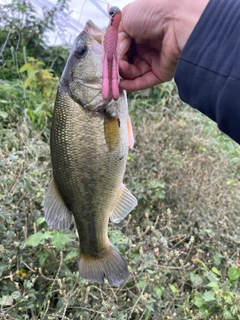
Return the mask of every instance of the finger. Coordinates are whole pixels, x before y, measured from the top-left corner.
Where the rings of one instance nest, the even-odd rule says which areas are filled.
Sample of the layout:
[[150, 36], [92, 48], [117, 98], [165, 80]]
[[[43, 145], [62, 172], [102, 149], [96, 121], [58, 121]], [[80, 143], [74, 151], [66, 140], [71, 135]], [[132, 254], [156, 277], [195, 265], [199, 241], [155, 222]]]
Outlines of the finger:
[[130, 48], [132, 39], [131, 38], [126, 32], [120, 32], [118, 35], [118, 53], [120, 57], [121, 58], [129, 49]]
[[132, 92], [130, 91], [134, 91], [143, 90], [149, 88], [161, 83], [161, 82], [157, 76], [153, 73], [151, 71], [147, 73], [146, 73], [142, 76], [134, 79], [134, 80], [121, 79], [120, 82], [119, 86], [123, 89]]
[[119, 65], [119, 67], [120, 75], [125, 79], [131, 80], [141, 76], [146, 73], [150, 71], [151, 69], [150, 65], [147, 62], [136, 57], [134, 60], [134, 64], [131, 64], [124, 60], [120, 60]]

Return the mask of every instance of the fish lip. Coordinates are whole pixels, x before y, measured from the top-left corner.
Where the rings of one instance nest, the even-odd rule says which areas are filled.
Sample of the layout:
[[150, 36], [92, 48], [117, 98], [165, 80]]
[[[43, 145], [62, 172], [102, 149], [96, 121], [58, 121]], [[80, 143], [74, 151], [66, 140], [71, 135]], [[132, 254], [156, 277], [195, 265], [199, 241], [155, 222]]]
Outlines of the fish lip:
[[96, 54], [102, 55], [102, 49], [103, 51], [102, 45], [102, 41], [104, 33], [104, 31], [95, 25], [92, 21], [93, 20], [88, 20], [85, 25], [83, 32], [85, 32], [91, 41], [92, 45], [92, 46], [91, 50]]
[[84, 30], [88, 35], [91, 39], [97, 41], [101, 46], [102, 44], [102, 40], [104, 33], [104, 31], [102, 29], [95, 25], [93, 21], [92, 20], [88, 20], [85, 25]]

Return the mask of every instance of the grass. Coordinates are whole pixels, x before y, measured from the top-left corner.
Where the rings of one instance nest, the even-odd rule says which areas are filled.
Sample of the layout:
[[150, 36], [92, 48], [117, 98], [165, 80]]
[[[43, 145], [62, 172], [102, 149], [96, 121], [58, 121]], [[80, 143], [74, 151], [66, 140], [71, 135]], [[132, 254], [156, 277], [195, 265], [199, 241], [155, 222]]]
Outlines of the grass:
[[[20, 82], [15, 85], [1, 82], [0, 89], [1, 116], [0, 180], [0, 319], [146, 319], [218, 319], [240, 319], [240, 230], [239, 197], [240, 151], [239, 146], [218, 131], [214, 123], [180, 101], [173, 82], [149, 90], [129, 95], [129, 107], [135, 135], [135, 144], [130, 153], [124, 182], [139, 201], [139, 206], [119, 225], [109, 224], [109, 232], [112, 243], [117, 246], [129, 265], [131, 275], [126, 283], [119, 288], [112, 288], [106, 283], [102, 285], [89, 283], [78, 277], [78, 241], [74, 225], [69, 232], [59, 232], [49, 229], [42, 218], [44, 195], [51, 176], [49, 149], [49, 128], [51, 120], [49, 114], [53, 101], [46, 98], [38, 91], [24, 88]], [[25, 100], [18, 99], [22, 91], [25, 95]]]

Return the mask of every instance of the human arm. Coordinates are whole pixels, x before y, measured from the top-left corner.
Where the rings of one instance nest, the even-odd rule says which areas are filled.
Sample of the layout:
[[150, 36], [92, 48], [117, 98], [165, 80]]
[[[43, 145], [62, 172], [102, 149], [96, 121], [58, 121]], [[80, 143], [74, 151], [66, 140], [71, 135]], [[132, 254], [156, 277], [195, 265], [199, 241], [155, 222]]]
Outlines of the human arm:
[[224, 132], [234, 140], [240, 144], [240, 0], [211, 0], [187, 42], [179, 58], [174, 78], [177, 85], [180, 97], [186, 103], [200, 111], [216, 122], [220, 130]]
[[[138, 62], [142, 63], [137, 56], [124, 56], [120, 62], [120, 73], [124, 79], [120, 82], [120, 86], [128, 91], [132, 91], [147, 88], [160, 83], [170, 80], [175, 72], [175, 79], [181, 99], [193, 107], [199, 110], [213, 120], [217, 122], [219, 128], [237, 142], [240, 143], [240, 57], [240, 0], [210, 0], [205, 9], [196, 22], [190, 33], [191, 28], [187, 27], [187, 23], [181, 26], [189, 31], [181, 38], [181, 28], [173, 29], [180, 31], [174, 35], [183, 41], [177, 41], [179, 50], [178, 55], [171, 55], [167, 54], [167, 48], [171, 48], [169, 43], [167, 47], [159, 46], [158, 59], [159, 67], [149, 64], [144, 70], [138, 67]], [[170, 42], [176, 49], [176, 41], [165, 33]], [[160, 58], [163, 53], [167, 63], [166, 66]], [[162, 71], [163, 67], [171, 72], [166, 73], [164, 77]], [[151, 77], [154, 81], [146, 79], [153, 73]], [[164, 40], [161, 35], [160, 42]], [[184, 0], [178, 2], [186, 3]], [[196, 0], [196, 2], [201, 2], [201, 0]], [[156, 51], [156, 45], [153, 49]], [[172, 3], [173, 0], [168, 1]]]

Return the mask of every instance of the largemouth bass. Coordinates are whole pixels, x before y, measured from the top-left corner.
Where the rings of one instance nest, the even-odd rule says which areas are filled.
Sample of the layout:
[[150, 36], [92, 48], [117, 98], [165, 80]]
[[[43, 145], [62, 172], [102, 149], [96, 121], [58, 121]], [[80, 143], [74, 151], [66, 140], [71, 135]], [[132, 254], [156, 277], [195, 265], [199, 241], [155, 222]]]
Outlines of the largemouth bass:
[[111, 286], [119, 286], [130, 276], [126, 263], [117, 250], [110, 242], [108, 238], [108, 225], [109, 219], [116, 223], [123, 219], [137, 204], [137, 200], [122, 183], [125, 171], [129, 145], [133, 146], [133, 136], [125, 92], [119, 91], [119, 97], [116, 101], [111, 97], [104, 101], [101, 93], [102, 73], [102, 40], [104, 32], [94, 25], [92, 21], [88, 21], [84, 29], [75, 40], [59, 84], [53, 115], [50, 140], [53, 179], [46, 193], [44, 209], [46, 222], [53, 228], [65, 230], [69, 228], [74, 218], [80, 241], [80, 251], [79, 272], [81, 277], [90, 281], [102, 283], [105, 277]]

